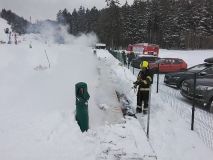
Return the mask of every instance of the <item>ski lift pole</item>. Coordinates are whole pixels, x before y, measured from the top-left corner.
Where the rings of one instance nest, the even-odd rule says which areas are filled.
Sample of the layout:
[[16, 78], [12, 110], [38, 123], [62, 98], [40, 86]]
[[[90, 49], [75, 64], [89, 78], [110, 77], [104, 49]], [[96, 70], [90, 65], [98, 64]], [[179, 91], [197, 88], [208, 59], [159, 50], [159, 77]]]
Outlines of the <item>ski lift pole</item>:
[[45, 49], [45, 53], [49, 66], [50, 69], [50, 62], [48, 56], [46, 52], [46, 51]]
[[149, 97], [148, 106], [148, 110], [147, 123], [147, 138], [149, 138], [149, 130], [150, 122], [150, 118], [151, 104], [151, 92], [152, 86], [150, 86]]

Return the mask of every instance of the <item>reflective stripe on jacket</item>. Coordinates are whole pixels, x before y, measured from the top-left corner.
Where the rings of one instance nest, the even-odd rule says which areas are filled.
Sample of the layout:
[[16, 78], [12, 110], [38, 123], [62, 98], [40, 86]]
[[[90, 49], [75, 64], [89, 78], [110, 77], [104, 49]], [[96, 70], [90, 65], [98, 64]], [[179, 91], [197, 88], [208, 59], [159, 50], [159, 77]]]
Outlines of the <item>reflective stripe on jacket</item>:
[[149, 88], [141, 88], [138, 90], [143, 91], [149, 91], [151, 89]]

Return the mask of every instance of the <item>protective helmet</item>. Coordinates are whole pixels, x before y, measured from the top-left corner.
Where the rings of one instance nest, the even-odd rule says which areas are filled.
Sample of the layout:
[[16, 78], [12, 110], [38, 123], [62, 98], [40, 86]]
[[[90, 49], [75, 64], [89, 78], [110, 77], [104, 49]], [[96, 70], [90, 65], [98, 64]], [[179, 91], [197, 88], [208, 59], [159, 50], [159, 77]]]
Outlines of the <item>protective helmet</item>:
[[141, 70], [143, 68], [148, 68], [149, 63], [146, 61], [142, 61], [140, 65]]

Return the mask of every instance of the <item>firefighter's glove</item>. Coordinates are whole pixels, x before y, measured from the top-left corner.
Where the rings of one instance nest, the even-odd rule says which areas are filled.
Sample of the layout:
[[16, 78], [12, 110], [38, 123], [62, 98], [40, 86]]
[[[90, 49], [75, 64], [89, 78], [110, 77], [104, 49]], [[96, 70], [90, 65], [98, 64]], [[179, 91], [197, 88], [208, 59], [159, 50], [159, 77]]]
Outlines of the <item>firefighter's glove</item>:
[[132, 83], [134, 84], [134, 87], [136, 90], [137, 86], [137, 81]]

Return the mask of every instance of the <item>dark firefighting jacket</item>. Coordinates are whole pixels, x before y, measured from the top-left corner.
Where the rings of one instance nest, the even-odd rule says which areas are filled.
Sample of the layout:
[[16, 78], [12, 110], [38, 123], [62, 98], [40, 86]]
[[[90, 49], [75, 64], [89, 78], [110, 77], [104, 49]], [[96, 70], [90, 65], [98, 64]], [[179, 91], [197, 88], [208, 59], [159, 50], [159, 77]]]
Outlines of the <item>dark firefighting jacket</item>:
[[153, 81], [153, 75], [151, 71], [152, 70], [146, 69], [145, 70], [141, 70], [138, 75], [137, 77], [137, 81], [135, 82], [134, 83], [135, 87], [139, 85], [139, 90], [142, 91], [149, 91], [151, 85]]

